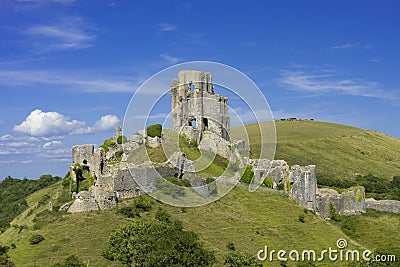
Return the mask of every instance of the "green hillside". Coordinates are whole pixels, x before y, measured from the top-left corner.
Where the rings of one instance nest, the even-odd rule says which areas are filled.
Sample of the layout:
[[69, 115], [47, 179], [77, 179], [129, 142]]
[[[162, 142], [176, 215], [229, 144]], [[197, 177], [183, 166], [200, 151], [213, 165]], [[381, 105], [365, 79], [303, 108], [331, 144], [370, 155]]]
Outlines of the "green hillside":
[[[275, 159], [283, 159], [287, 161], [289, 165], [299, 164], [300, 165], [306, 165], [313, 164], [317, 165], [317, 178], [320, 183], [330, 179], [335, 178], [346, 180], [354, 180], [357, 175], [366, 175], [370, 173], [376, 176], [388, 180], [392, 180], [393, 176], [400, 175], [400, 139], [394, 138], [375, 131], [365, 130], [354, 127], [343, 125], [317, 121], [303, 120], [301, 121], [276, 121], [277, 146]], [[245, 126], [250, 138], [250, 147], [254, 158], [258, 156], [260, 149], [260, 141], [259, 128], [258, 124], [250, 124]], [[231, 130], [232, 139], [241, 139], [241, 127], [236, 127]]]
[[[64, 211], [48, 211], [50, 201], [57, 207], [65, 201], [68, 187], [61, 181], [28, 196], [26, 200], [28, 209], [14, 219], [10, 228], [0, 234], [0, 244], [12, 247], [7, 253], [16, 266], [50, 266], [62, 262], [68, 255], [76, 255], [90, 266], [123, 266], [118, 262], [109, 261], [101, 255], [112, 231], [129, 222], [136, 220], [155, 220], [157, 211], [160, 207], [170, 213], [173, 219], [182, 221], [184, 229], [196, 232], [206, 249], [214, 251], [217, 261], [214, 266], [224, 266], [224, 258], [230, 251], [227, 244], [232, 244], [238, 252], [254, 255], [266, 245], [271, 249], [299, 250], [310, 249], [318, 251], [336, 246], [336, 241], [340, 238], [346, 238], [351, 249], [365, 249], [383, 251], [396, 255], [400, 260], [400, 231], [400, 214], [370, 211], [363, 215], [343, 217], [339, 222], [327, 221], [299, 206], [285, 196], [264, 188], [252, 193], [248, 192], [247, 188], [239, 185], [220, 200], [204, 206], [184, 209], [163, 204], [145, 196], [152, 204], [150, 211], [142, 212], [139, 218], [128, 218], [117, 211], [122, 207], [133, 207], [135, 199], [126, 200], [119, 203], [116, 209], [75, 214], [69, 214]], [[357, 173], [363, 174], [372, 173], [389, 181], [394, 175], [400, 175], [400, 140], [378, 133], [347, 126], [313, 121], [277, 121], [278, 147], [276, 158], [286, 159], [289, 164], [316, 164], [318, 169], [318, 180], [322, 177], [348, 179], [355, 179]], [[256, 125], [247, 125], [251, 137], [253, 154], [258, 152]], [[40, 244], [30, 245], [29, 238], [35, 234], [43, 235], [44, 239]], [[315, 264], [319, 266], [348, 266], [342, 262], [324, 262]], [[273, 262], [266, 262], [263, 266], [281, 266], [277, 260]], [[297, 266], [291, 262], [287, 266]]]
[[[217, 259], [215, 266], [224, 266], [223, 259], [229, 251], [227, 244], [233, 243], [237, 251], [250, 253], [254, 255], [267, 244], [272, 249], [313, 249], [317, 251], [335, 246], [337, 239], [344, 238], [348, 240], [350, 248], [367, 249], [373, 250], [378, 249], [400, 254], [398, 246], [400, 239], [400, 215], [370, 212], [361, 216], [350, 216], [355, 232], [348, 236], [342, 232], [340, 223], [326, 221], [310, 212], [306, 212], [299, 206], [284, 196], [276, 193], [263, 190], [252, 193], [240, 185], [218, 201], [202, 207], [183, 209], [162, 204], [152, 200], [152, 207], [150, 211], [142, 213], [140, 219], [149, 220], [154, 220], [155, 212], [161, 207], [169, 212], [173, 218], [182, 221], [185, 229], [195, 231], [207, 249], [214, 251]], [[73, 214], [57, 211], [47, 211], [45, 207], [37, 205], [43, 195], [63, 190], [62, 185], [58, 183], [33, 194], [28, 199], [30, 208], [13, 221], [13, 226], [0, 235], [0, 243], [10, 246], [15, 243], [16, 248], [8, 250], [11, 260], [18, 266], [49, 266], [62, 261], [70, 254], [78, 256], [84, 261], [89, 262], [89, 266], [121, 266], [121, 264], [104, 259], [101, 255], [111, 231], [126, 223], [140, 218], [131, 219], [119, 214], [116, 209], [111, 210]], [[36, 245], [31, 245], [27, 240], [35, 233], [43, 235], [45, 240]], [[132, 206], [134, 199], [120, 202], [119, 207]], [[265, 266], [280, 266], [276, 261]], [[24, 225], [22, 231], [17, 225]], [[304, 223], [299, 220], [304, 215]], [[329, 262], [321, 265], [330, 266]], [[342, 262], [335, 266], [343, 266]]]

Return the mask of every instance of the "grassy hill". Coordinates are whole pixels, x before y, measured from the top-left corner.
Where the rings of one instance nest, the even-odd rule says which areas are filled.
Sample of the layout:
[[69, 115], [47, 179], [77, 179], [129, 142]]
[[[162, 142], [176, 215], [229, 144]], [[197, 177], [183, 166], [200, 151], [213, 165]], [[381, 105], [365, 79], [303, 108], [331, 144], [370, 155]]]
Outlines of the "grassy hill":
[[[287, 161], [289, 165], [299, 164], [300, 165], [306, 165], [313, 164], [317, 165], [317, 176], [318, 180], [337, 178], [347, 180], [354, 180], [357, 175], [366, 175], [370, 173], [384, 179], [391, 180], [393, 176], [400, 175], [400, 139], [388, 136], [378, 132], [344, 125], [317, 121], [304, 120], [302, 121], [276, 121], [277, 148], [275, 155], [275, 159], [283, 159]], [[258, 124], [250, 124], [245, 126], [250, 138], [250, 147], [254, 158], [258, 156], [260, 149], [260, 128]], [[232, 139], [240, 139], [243, 132], [241, 127], [236, 127], [231, 130]]]
[[[335, 248], [337, 239], [344, 238], [349, 242], [349, 248], [377, 250], [395, 254], [400, 258], [400, 231], [400, 214], [393, 214], [368, 210], [366, 214], [346, 217], [340, 222], [326, 221], [311, 212], [307, 212], [285, 196], [262, 188], [254, 193], [239, 185], [220, 200], [205, 206], [183, 209], [162, 204], [146, 197], [152, 204], [151, 210], [141, 214], [141, 219], [154, 220], [156, 212], [160, 206], [169, 212], [173, 218], [182, 221], [185, 229], [195, 231], [207, 249], [214, 251], [217, 259], [215, 266], [224, 266], [224, 257], [229, 251], [227, 244], [233, 243], [237, 251], [255, 254], [266, 245], [271, 249], [299, 250], [312, 249], [319, 251], [331, 247]], [[118, 207], [133, 206], [134, 198], [119, 203], [117, 209], [76, 214], [57, 211], [48, 211], [48, 201], [59, 204], [60, 199], [65, 200], [66, 188], [61, 181], [30, 195], [27, 199], [28, 209], [13, 220], [12, 226], [0, 235], [0, 243], [13, 247], [8, 253], [12, 261], [18, 266], [49, 266], [61, 262], [68, 256], [73, 254], [88, 262], [90, 266], [122, 266], [117, 262], [109, 261], [102, 257], [102, 252], [111, 232], [124, 224], [138, 219], [127, 218], [118, 212]], [[276, 157], [286, 159], [289, 164], [317, 164], [318, 175], [335, 175], [348, 179], [354, 179], [356, 173], [373, 173], [388, 180], [400, 172], [400, 140], [381, 134], [343, 125], [313, 121], [277, 121], [278, 147]], [[248, 130], [252, 139], [251, 146], [254, 155], [258, 149], [256, 125], [247, 125]], [[41, 234], [46, 239], [37, 245], [30, 245], [29, 238], [34, 234]], [[347, 266], [342, 262], [321, 262], [316, 266]], [[279, 262], [265, 262], [265, 266], [280, 266]], [[287, 266], [296, 266], [292, 262]]]
[[[349, 236], [342, 231], [339, 223], [326, 221], [310, 212], [305, 213], [304, 209], [284, 196], [276, 193], [262, 190], [252, 193], [242, 186], [238, 186], [220, 200], [202, 207], [183, 209], [162, 204], [152, 200], [152, 209], [142, 214], [140, 219], [153, 220], [158, 207], [161, 207], [169, 212], [173, 218], [182, 221], [185, 229], [194, 231], [199, 234], [200, 240], [204, 243], [206, 248], [214, 251], [217, 258], [216, 266], [223, 266], [223, 258], [229, 251], [227, 245], [233, 242], [237, 251], [250, 253], [254, 255], [267, 244], [270, 249], [296, 249], [300, 251], [304, 249], [313, 249], [317, 251], [335, 246], [337, 239], [344, 238], [349, 242], [349, 247], [355, 249], [385, 250], [400, 255], [400, 250], [398, 246], [400, 239], [400, 215], [374, 212], [370, 211], [362, 216], [353, 216], [349, 217], [355, 228], [355, 232]], [[0, 243], [8, 245], [15, 244], [16, 248], [9, 251], [10, 258], [18, 266], [50, 266], [58, 262], [62, 262], [67, 256], [73, 254], [88, 262], [90, 266], [122, 266], [117, 262], [112, 262], [104, 259], [101, 255], [111, 231], [126, 223], [136, 219], [130, 219], [118, 213], [116, 209], [111, 210], [72, 214], [56, 211], [47, 211], [45, 206], [37, 206], [40, 199], [51, 192], [59, 192], [63, 190], [60, 182], [33, 194], [28, 199], [30, 208], [13, 221], [13, 226], [0, 235]], [[35, 232], [43, 235], [46, 239], [37, 245], [32, 245], [27, 241]], [[119, 207], [132, 206], [134, 199], [120, 202]], [[280, 266], [276, 261], [265, 266]], [[325, 266], [333, 266], [326, 262], [318, 265]], [[305, 219], [304, 224], [299, 220], [302, 215]], [[22, 230], [16, 225], [25, 225]], [[343, 266], [342, 262], [334, 266]]]

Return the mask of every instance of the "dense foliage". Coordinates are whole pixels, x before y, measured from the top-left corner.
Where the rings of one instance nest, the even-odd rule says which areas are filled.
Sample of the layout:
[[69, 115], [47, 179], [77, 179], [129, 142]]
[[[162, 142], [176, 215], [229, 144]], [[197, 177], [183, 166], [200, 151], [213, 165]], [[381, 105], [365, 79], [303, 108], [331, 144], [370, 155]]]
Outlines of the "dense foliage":
[[0, 266], [9, 267], [15, 267], [15, 265], [11, 260], [10, 262], [9, 257], [7, 253], [9, 249], [9, 247], [8, 246], [4, 246], [0, 244]]
[[151, 222], [149, 221], [138, 220], [125, 225], [112, 233], [108, 241], [104, 255], [108, 260], [117, 260], [129, 266], [211, 266], [215, 260], [213, 253], [204, 249], [201, 243], [199, 243], [197, 235], [193, 232], [189, 231], [184, 231], [180, 223]]
[[9, 176], [4, 179], [0, 184], [0, 230], [5, 230], [3, 229], [10, 227], [9, 223], [18, 215], [24, 211], [28, 206], [26, 201], [26, 197], [34, 192], [46, 187], [56, 182], [61, 180], [61, 177], [46, 174], [41, 176], [36, 180], [30, 180], [26, 178], [22, 179], [12, 178]]
[[126, 136], [120, 135], [122, 136], [118, 136], [117, 141], [118, 144], [122, 144], [126, 142], [127, 142], [127, 140]]
[[162, 125], [160, 124], [153, 124], [155, 125], [151, 125], [147, 127], [146, 131], [148, 136], [151, 137], [161, 137], [162, 133]]
[[262, 267], [263, 265], [257, 258], [249, 254], [245, 253], [246, 254], [241, 254], [237, 252], [230, 252], [225, 258], [225, 263], [230, 267], [241, 267], [245, 266], [254, 267]]
[[52, 267], [84, 267], [88, 266], [86, 263], [81, 260], [78, 256], [74, 255], [71, 255], [66, 258], [65, 258], [64, 262], [55, 264], [56, 265], [52, 265]]

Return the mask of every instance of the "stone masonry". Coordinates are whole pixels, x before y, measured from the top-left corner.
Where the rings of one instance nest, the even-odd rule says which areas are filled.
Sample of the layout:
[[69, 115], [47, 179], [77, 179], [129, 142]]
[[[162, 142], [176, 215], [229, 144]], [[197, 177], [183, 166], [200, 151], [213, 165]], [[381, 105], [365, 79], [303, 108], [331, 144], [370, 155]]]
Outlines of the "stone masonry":
[[229, 141], [230, 120], [228, 110], [228, 98], [214, 93], [214, 87], [212, 83], [212, 78], [211, 73], [194, 70], [183, 70], [178, 73], [178, 79], [173, 79], [170, 91], [172, 102], [172, 112], [173, 130], [180, 133], [184, 133], [192, 140], [196, 140], [199, 144], [202, 139], [203, 132], [210, 131], [216, 134], [222, 138]]

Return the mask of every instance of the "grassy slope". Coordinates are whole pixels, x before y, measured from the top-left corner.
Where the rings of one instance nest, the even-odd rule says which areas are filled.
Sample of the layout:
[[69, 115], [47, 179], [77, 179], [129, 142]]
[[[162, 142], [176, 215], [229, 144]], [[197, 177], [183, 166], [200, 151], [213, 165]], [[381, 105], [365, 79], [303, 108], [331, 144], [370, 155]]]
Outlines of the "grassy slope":
[[[152, 218], [157, 208], [161, 206], [172, 214], [174, 218], [183, 221], [186, 229], [196, 231], [207, 248], [215, 251], [218, 261], [216, 266], [223, 266], [223, 258], [229, 250], [225, 246], [232, 241], [235, 245], [237, 250], [254, 254], [266, 244], [272, 249], [310, 249], [321, 250], [330, 246], [334, 247], [337, 239], [343, 237], [350, 241], [335, 224], [325, 221], [309, 212], [305, 214], [302, 208], [285, 197], [275, 193], [259, 191], [250, 194], [244, 187], [237, 187], [220, 200], [205, 206], [194, 208], [187, 208], [185, 213], [181, 209], [155, 202], [151, 212], [143, 214], [143, 218]], [[0, 242], [9, 245], [14, 242], [18, 248], [9, 251], [12, 260], [19, 266], [47, 266], [63, 260], [67, 255], [74, 254], [89, 262], [91, 266], [121, 266], [117, 263], [110, 262], [101, 257], [101, 253], [111, 231], [123, 224], [132, 220], [123, 217], [113, 210], [73, 214], [62, 213], [54, 217], [47, 217], [50, 222], [38, 230], [32, 230], [31, 223], [32, 217], [42, 209], [37, 209], [28, 217], [26, 213], [18, 217], [13, 223], [27, 224], [29, 228], [19, 233], [16, 228], [11, 228], [0, 236]], [[372, 250], [376, 248], [396, 248], [400, 242], [399, 223], [399, 215], [385, 214], [381, 216], [372, 215], [353, 216], [357, 227], [356, 243], [351, 243], [350, 248], [360, 248], [364, 246]], [[30, 197], [29, 203], [34, 206], [41, 195], [58, 189], [54, 186], [37, 192]], [[46, 239], [41, 243], [34, 246], [29, 244], [28, 239], [34, 233], [41, 233]], [[132, 205], [133, 199], [124, 201], [119, 205]], [[298, 218], [304, 213], [306, 222], [302, 224]], [[267, 266], [280, 266], [276, 262]]]
[[[351, 179], [357, 174], [365, 175], [371, 173], [379, 177], [391, 180], [393, 176], [400, 175], [400, 140], [374, 131], [365, 130], [349, 126], [317, 121], [276, 121], [277, 142], [276, 159], [285, 159], [289, 165], [297, 164], [302, 165], [317, 164], [317, 174], [327, 177], [335, 176], [340, 178]], [[253, 155], [257, 155], [260, 148], [259, 133], [257, 124], [251, 124], [246, 126], [248, 132], [250, 137], [251, 148]], [[241, 129], [233, 128], [231, 132], [233, 138], [239, 138], [238, 133]]]
[[[305, 214], [306, 222], [300, 223], [299, 215], [304, 214], [303, 209], [285, 197], [278, 194], [260, 191], [252, 193], [240, 187], [233, 190], [219, 201], [197, 208], [187, 208], [185, 213], [180, 209], [155, 202], [151, 212], [142, 216], [145, 218], [153, 216], [159, 205], [166, 209], [177, 219], [183, 221], [186, 229], [196, 231], [207, 248], [214, 250], [218, 261], [216, 266], [222, 266], [223, 257], [228, 251], [227, 244], [233, 241], [238, 251], [254, 254], [266, 244], [272, 249], [325, 249], [330, 246], [335, 247], [336, 240], [343, 237], [350, 240], [336, 225], [310, 213]], [[26, 211], [13, 221], [13, 225], [27, 225], [28, 229], [21, 232], [16, 228], [11, 228], [0, 235], [0, 243], [9, 245], [15, 243], [18, 248], [9, 251], [12, 260], [19, 266], [47, 266], [61, 261], [70, 254], [74, 254], [85, 260], [89, 260], [90, 266], [120, 266], [101, 257], [101, 253], [111, 231], [130, 220], [119, 215], [113, 210], [75, 214], [62, 213], [48, 218], [50, 222], [38, 230], [33, 230], [33, 217], [47, 206], [35, 207], [43, 195], [48, 194], [54, 197], [62, 191], [62, 184], [58, 183], [33, 194], [28, 199], [28, 204], [34, 211]], [[341, 153], [348, 155], [341, 150], [351, 147], [364, 149], [364, 155], [351, 160], [365, 160], [371, 163], [374, 158], [383, 164], [381, 158], [391, 156], [398, 162], [398, 140], [380, 134], [351, 127], [319, 122], [277, 122], [279, 138], [278, 157], [288, 159], [289, 163], [309, 164], [322, 162], [329, 159], [338, 160], [340, 164], [347, 164], [343, 158], [335, 159]], [[356, 226], [356, 235], [352, 238], [355, 242], [350, 247], [363, 246], [371, 250], [378, 248], [385, 248], [394, 253], [399, 253], [400, 234], [399, 229], [400, 215], [385, 213], [369, 212], [361, 216], [350, 216]], [[295, 143], [299, 143], [308, 150], [313, 150], [307, 144], [319, 145], [317, 143], [334, 142], [338, 137], [336, 144], [342, 149], [318, 150], [308, 154], [297, 150]], [[28, 238], [35, 232], [42, 234], [47, 239], [35, 246], [29, 245]], [[379, 168], [391, 178], [393, 169], [399, 170], [396, 166], [389, 168]], [[378, 156], [366, 157], [374, 149], [380, 153], [386, 150], [391, 150]], [[126, 200], [119, 205], [132, 205], [133, 200]], [[297, 137], [297, 141], [289, 140], [289, 136]], [[345, 147], [341, 146], [345, 139], [349, 142]], [[318, 166], [319, 171], [328, 167]], [[371, 136], [371, 140], [365, 140], [366, 136]], [[341, 165], [337, 165], [338, 170], [342, 171]], [[355, 168], [353, 172], [361, 172]], [[332, 155], [325, 155], [329, 151]], [[275, 267], [280, 265], [275, 262]]]

